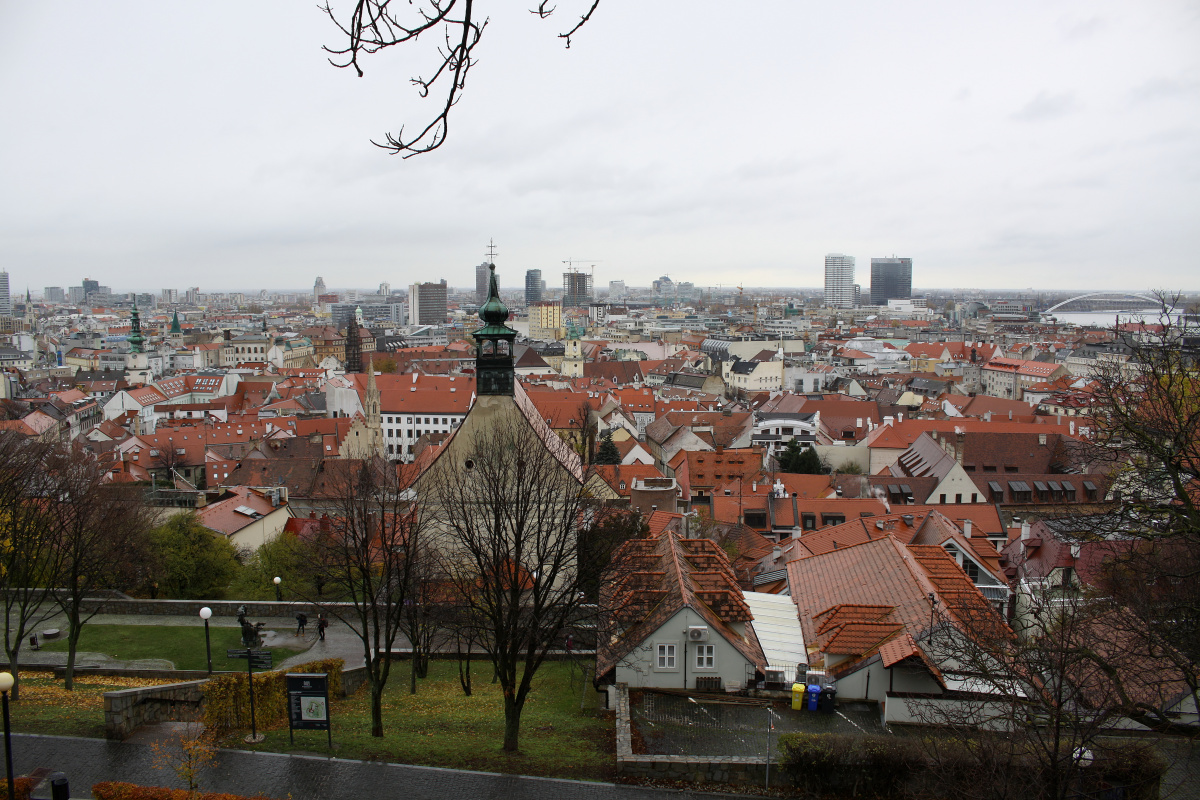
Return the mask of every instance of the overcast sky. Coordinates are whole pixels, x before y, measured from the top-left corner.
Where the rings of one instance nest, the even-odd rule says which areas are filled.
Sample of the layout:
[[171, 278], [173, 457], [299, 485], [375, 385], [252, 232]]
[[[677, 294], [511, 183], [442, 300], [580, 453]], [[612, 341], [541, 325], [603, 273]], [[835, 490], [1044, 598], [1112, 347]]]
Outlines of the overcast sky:
[[320, 47], [340, 40], [315, 3], [298, 0], [61, 0], [0, 4], [0, 269], [8, 269], [13, 291], [80, 284], [85, 275], [121, 291], [200, 286], [202, 290], [309, 289], [318, 274], [333, 288], [444, 279], [468, 286], [493, 237], [503, 286], [518, 286], [527, 268], [541, 268], [549, 285], [560, 284], [564, 260], [594, 261], [597, 286], [617, 278], [641, 286], [662, 274], [700, 285], [820, 286], [825, 253], [842, 252], [858, 258], [857, 280], [867, 288], [871, 256], [911, 256], [916, 287], [1200, 290], [1200, 2], [1013, 0], [1007, 3], [606, 0], [567, 51], [555, 37], [576, 10], [575, 0], [561, 0], [557, 17], [541, 22], [521, 2], [478, 2], [492, 17], [445, 147], [406, 161], [371, 146], [370, 139], [429, 117], [406, 79], [431, 72], [433, 39], [368, 57], [364, 79], [328, 65]]

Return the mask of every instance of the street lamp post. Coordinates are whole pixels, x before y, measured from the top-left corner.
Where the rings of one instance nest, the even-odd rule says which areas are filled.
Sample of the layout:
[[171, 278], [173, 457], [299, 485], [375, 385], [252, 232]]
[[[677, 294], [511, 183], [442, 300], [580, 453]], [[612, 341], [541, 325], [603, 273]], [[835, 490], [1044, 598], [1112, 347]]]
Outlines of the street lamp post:
[[212, 663], [211, 646], [209, 627], [209, 620], [213, 614], [210, 607], [202, 607], [199, 612], [200, 618], [204, 621], [208, 672], [211, 675], [213, 671]]
[[273, 579], [277, 601], [282, 601], [281, 584], [281, 577], [275, 576]]
[[2, 697], [5, 753], [6, 761], [8, 799], [15, 800], [14, 787], [13, 767], [11, 749], [9, 702], [9, 691], [14, 684], [14, 676], [8, 671], [0, 673], [0, 693]]

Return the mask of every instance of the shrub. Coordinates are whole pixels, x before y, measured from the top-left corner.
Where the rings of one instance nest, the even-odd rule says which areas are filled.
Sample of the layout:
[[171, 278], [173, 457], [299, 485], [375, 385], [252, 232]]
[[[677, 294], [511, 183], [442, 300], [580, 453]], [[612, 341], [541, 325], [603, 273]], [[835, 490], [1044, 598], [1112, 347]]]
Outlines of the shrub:
[[922, 760], [918, 746], [912, 740], [887, 736], [853, 736], [849, 735], [792, 733], [780, 737], [779, 748], [782, 754], [782, 767], [790, 776], [797, 787], [810, 793], [847, 793], [852, 796], [863, 795], [889, 796], [900, 794], [913, 771], [919, 768]]
[[[255, 720], [257, 727], [263, 730], [282, 727], [287, 724], [287, 699], [285, 673], [328, 673], [330, 697], [342, 694], [342, 671], [344, 664], [343, 659], [328, 659], [310, 662], [282, 671], [261, 672], [254, 675]], [[238, 672], [215, 677], [205, 683], [204, 725], [207, 729], [219, 734], [250, 727], [249, 696], [247, 674]]]

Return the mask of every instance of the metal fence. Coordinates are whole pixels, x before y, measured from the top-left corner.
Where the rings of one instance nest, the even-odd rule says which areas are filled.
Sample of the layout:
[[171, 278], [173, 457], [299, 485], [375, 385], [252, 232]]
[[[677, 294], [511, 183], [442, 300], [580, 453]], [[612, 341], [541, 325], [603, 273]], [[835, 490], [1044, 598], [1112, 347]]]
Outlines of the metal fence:
[[777, 745], [782, 717], [766, 705], [643, 691], [640, 703], [631, 703], [632, 722], [648, 753], [662, 755], [726, 756], [764, 756]]

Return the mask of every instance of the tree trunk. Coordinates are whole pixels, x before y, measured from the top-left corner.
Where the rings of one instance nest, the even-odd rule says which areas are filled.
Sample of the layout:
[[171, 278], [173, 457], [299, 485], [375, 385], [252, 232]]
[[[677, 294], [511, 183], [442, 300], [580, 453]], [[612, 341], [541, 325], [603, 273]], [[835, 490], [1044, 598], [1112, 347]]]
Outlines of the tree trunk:
[[383, 687], [379, 682], [377, 678], [372, 677], [371, 682], [371, 736], [383, 738], [382, 704]]
[[19, 664], [19, 653], [20, 649], [19, 644], [17, 648], [6, 653], [9, 660], [9, 670], [13, 678], [14, 682], [9, 692], [11, 701], [15, 702], [19, 700], [20, 679]]
[[472, 695], [471, 669], [471, 651], [469, 645], [464, 657], [460, 651], [458, 663], [460, 685], [464, 691], [464, 695], [468, 697]]
[[503, 748], [504, 752], [514, 753], [518, 752], [520, 720], [524, 702], [506, 693], [505, 698], [505, 727]]
[[410, 694], [414, 696], [417, 692], [417, 656], [415, 650], [411, 656], [410, 667]]
[[78, 621], [78, 613], [68, 613], [68, 655], [64, 679], [64, 689], [70, 691], [74, 688], [73, 682], [78, 643], [81, 634], [82, 628]]

